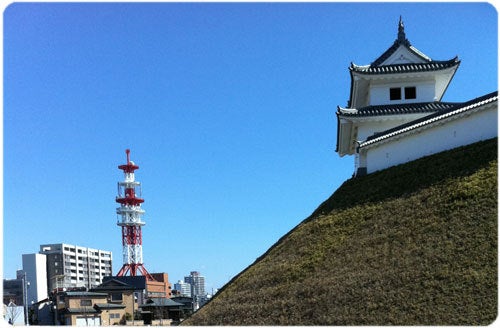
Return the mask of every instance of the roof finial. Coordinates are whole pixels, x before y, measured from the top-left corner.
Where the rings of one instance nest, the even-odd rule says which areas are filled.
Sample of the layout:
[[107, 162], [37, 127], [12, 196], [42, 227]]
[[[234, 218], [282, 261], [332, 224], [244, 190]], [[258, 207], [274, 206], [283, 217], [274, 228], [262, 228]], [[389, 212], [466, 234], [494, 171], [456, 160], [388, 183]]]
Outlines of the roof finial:
[[405, 42], [406, 38], [405, 32], [404, 29], [404, 24], [402, 20], [402, 16], [400, 15], [399, 23], [398, 28], [398, 39], [397, 39], [399, 43], [401, 43]]

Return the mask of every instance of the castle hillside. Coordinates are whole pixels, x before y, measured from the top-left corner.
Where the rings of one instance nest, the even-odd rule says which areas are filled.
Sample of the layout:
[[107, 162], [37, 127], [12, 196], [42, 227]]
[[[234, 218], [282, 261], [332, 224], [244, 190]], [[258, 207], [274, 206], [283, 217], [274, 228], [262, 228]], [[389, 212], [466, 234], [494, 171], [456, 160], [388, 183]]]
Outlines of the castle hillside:
[[438, 61], [432, 59], [411, 45], [406, 36], [402, 19], [400, 17], [397, 39], [383, 54], [369, 65], [361, 66], [352, 63], [349, 68], [351, 79], [350, 99], [346, 108], [337, 106], [337, 141], [336, 150], [340, 156], [355, 155], [355, 175], [359, 176], [442, 151], [498, 136], [497, 120], [498, 92], [493, 92], [466, 102], [454, 103], [440, 101], [460, 64], [460, 60], [456, 57], [448, 60]]
[[347, 181], [310, 216], [281, 238], [264, 254], [222, 288], [211, 301], [183, 323], [189, 325], [380, 325], [488, 325], [497, 318], [497, 216], [497, 139], [495, 138], [429, 156]]
[[497, 318], [498, 299], [497, 202], [497, 91], [462, 103], [441, 102], [442, 98], [460, 63], [457, 57], [442, 61], [433, 60], [411, 45], [406, 37], [403, 23], [400, 17], [397, 38], [393, 45], [368, 66], [350, 65], [351, 83], [350, 98], [346, 108], [337, 107], [337, 151], [340, 156], [355, 155], [355, 178], [348, 180], [310, 216], [281, 238], [264, 254], [222, 288], [212, 300], [182, 324], [189, 325], [478, 325], [488, 325]]

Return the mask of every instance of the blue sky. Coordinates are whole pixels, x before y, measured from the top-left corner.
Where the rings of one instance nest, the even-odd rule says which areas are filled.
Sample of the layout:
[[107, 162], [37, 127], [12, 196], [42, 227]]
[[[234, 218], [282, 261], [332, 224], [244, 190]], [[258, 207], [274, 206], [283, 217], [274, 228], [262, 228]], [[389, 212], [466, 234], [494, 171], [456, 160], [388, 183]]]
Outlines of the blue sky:
[[151, 272], [168, 272], [172, 284], [195, 269], [205, 275], [208, 289], [220, 287], [255, 260], [287, 232], [308, 216], [353, 173], [353, 159], [335, 154], [337, 105], [346, 106], [350, 88], [349, 63], [370, 64], [396, 40], [399, 15], [403, 17], [406, 34], [412, 45], [435, 60], [446, 60], [458, 55], [462, 62], [442, 101], [465, 101], [497, 90], [497, 10], [486, 3], [92, 3], [13, 3], [3, 11], [4, 80], [3, 135], [4, 200], [3, 223], [4, 276], [11, 279], [21, 266], [21, 254], [37, 252], [40, 244], [61, 242], [113, 251], [115, 275], [122, 265], [120, 229], [116, 224], [116, 185], [124, 176], [117, 166], [126, 162], [125, 149], [131, 148], [131, 159], [140, 166], [135, 178], [142, 183], [146, 225], [143, 229], [144, 266]]

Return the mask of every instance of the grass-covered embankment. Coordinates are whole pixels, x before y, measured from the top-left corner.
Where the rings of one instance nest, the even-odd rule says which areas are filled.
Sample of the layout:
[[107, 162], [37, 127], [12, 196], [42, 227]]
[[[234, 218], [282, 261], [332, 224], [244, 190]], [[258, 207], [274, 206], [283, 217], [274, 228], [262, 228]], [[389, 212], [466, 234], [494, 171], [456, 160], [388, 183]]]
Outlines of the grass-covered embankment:
[[348, 180], [308, 218], [284, 236], [263, 255], [226, 285], [214, 299], [183, 323], [197, 325], [390, 325], [486, 325], [496, 319], [497, 311], [497, 138], [445, 152], [362, 177]]

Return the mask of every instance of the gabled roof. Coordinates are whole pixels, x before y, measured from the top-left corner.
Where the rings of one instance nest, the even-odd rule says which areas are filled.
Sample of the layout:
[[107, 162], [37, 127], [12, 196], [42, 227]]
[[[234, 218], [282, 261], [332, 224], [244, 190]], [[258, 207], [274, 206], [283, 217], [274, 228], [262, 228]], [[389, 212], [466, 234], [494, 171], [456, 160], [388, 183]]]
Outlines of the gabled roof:
[[434, 91], [436, 100], [440, 101], [457, 70], [460, 64], [460, 60], [456, 56], [449, 60], [434, 60], [429, 57], [411, 45], [406, 36], [403, 23], [400, 16], [398, 28], [398, 34], [397, 38], [391, 46], [385, 52], [369, 65], [362, 66], [351, 63], [349, 69], [351, 80], [350, 94], [347, 107], [353, 108], [367, 106], [369, 90], [375, 80], [384, 79], [386, 83], [400, 83], [408, 81], [414, 77], [421, 78], [425, 76], [429, 81], [434, 81]]
[[369, 137], [363, 142], [359, 144], [359, 148], [363, 148], [395, 136], [430, 125], [448, 118], [462, 114], [469, 111], [472, 111], [482, 106], [498, 101], [498, 91], [493, 92], [466, 102], [457, 104], [447, 110], [438, 112], [424, 117], [390, 129], [373, 135], [374, 136]]
[[[369, 65], [362, 66], [351, 63], [349, 70], [361, 74], [387, 74], [398, 73], [421, 72], [442, 70], [460, 65], [460, 60], [456, 57], [452, 59], [443, 61], [435, 61], [411, 45], [405, 34], [402, 18], [400, 17], [398, 28], [398, 37], [391, 46], [385, 52]], [[407, 53], [411, 54], [414, 59], [413, 61], [409, 63], [388, 64], [385, 62], [401, 48], [405, 49]]]
[[133, 290], [137, 289], [135, 286], [131, 285], [119, 280], [115, 279], [105, 280], [101, 285], [93, 288], [92, 291], [103, 291], [122, 290]]
[[166, 298], [150, 298], [146, 303], [139, 306], [140, 308], [147, 307], [166, 307], [183, 306], [184, 304], [176, 302], [170, 299]]
[[417, 49], [413, 47], [407, 38], [404, 30], [404, 26], [401, 15], [398, 26], [398, 36], [391, 47], [384, 52], [379, 58], [372, 62], [370, 66], [374, 67], [379, 66], [386, 60], [401, 46], [407, 48], [411, 53], [415, 55], [423, 61], [428, 62], [432, 62], [431, 58], [427, 56]]
[[103, 278], [103, 284], [106, 284], [108, 281], [113, 280], [121, 282], [134, 287], [137, 289], [146, 289], [146, 277], [144, 276], [107, 276]]
[[88, 307], [84, 308], [64, 308], [63, 310], [59, 310], [64, 313], [76, 314], [87, 313], [87, 314], [92, 313], [98, 313], [98, 310], [93, 307]]
[[107, 293], [90, 292], [84, 291], [69, 291], [64, 294], [68, 297], [106, 297], [107, 295]]
[[100, 311], [104, 310], [121, 309], [127, 308], [126, 307], [126, 306], [122, 304], [106, 303], [96, 303], [93, 307]]

